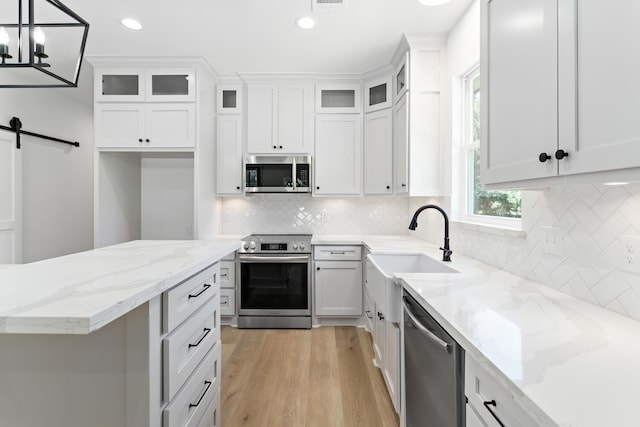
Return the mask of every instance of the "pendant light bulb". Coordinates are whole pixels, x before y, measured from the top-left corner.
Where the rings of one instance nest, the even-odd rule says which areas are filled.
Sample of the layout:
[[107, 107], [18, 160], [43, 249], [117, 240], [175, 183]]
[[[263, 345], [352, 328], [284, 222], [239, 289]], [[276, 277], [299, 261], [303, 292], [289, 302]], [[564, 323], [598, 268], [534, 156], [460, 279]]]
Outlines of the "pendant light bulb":
[[40, 27], [36, 27], [34, 31], [34, 40], [36, 44], [44, 45], [46, 38], [44, 33]]
[[7, 45], [9, 42], [9, 36], [4, 27], [0, 27], [0, 44], [5, 45]]

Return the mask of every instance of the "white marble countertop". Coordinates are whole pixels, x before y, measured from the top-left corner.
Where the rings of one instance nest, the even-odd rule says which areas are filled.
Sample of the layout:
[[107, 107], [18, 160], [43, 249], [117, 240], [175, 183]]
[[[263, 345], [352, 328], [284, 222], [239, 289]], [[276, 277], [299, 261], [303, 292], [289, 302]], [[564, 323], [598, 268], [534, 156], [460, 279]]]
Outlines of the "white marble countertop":
[[132, 310], [240, 247], [240, 240], [236, 237], [227, 236], [219, 239], [208, 241], [135, 241], [27, 264], [17, 265], [0, 271], [0, 333], [81, 334], [86, 334], [96, 330]]
[[[640, 396], [640, 322], [454, 253], [450, 265], [460, 273], [418, 274], [396, 274], [402, 284], [464, 348], [470, 354], [483, 365], [489, 368], [531, 418], [540, 426], [590, 427], [639, 425], [636, 399]], [[439, 260], [442, 252], [435, 246], [410, 236], [314, 236], [312, 244], [364, 244], [373, 252], [422, 252]]]

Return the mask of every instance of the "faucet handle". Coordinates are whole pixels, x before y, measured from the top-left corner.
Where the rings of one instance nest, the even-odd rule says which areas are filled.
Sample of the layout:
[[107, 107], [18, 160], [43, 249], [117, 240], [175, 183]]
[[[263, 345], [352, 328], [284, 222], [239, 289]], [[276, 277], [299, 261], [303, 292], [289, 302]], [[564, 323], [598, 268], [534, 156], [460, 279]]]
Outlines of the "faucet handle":
[[446, 262], [450, 262], [451, 260], [451, 256], [453, 252], [452, 250], [441, 247], [439, 249], [443, 251], [443, 261]]

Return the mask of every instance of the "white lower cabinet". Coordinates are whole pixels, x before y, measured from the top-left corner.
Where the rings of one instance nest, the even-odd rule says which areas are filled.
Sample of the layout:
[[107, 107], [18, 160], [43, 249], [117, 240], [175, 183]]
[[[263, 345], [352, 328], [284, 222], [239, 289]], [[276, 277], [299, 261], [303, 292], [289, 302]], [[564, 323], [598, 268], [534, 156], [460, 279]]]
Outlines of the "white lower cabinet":
[[504, 388], [501, 381], [494, 377], [498, 374], [489, 371], [490, 367], [482, 365], [466, 352], [465, 357], [465, 394], [468, 400], [466, 412], [467, 416], [467, 426], [498, 427], [534, 427], [538, 425], [534, 422], [514, 399], [514, 394]]
[[337, 316], [342, 317], [361, 316], [363, 312], [363, 304], [361, 248], [357, 246], [315, 246], [314, 251], [314, 263], [315, 269], [314, 282], [315, 294], [314, 313], [318, 316]]
[[220, 263], [217, 263], [163, 294], [163, 327], [167, 334], [162, 340], [163, 356], [163, 401], [165, 405], [162, 412], [162, 427], [195, 427], [204, 426], [211, 427], [211, 413], [219, 414], [219, 396], [221, 359], [220, 318], [221, 312]]
[[384, 321], [385, 339], [385, 348], [383, 360], [383, 376], [390, 396], [396, 412], [399, 413], [400, 409], [400, 344], [400, 328], [398, 324], [388, 321]]
[[374, 326], [375, 305], [367, 288], [365, 287], [363, 294], [364, 294], [364, 306], [365, 324], [365, 328], [369, 333], [373, 334]]
[[386, 334], [384, 316], [379, 307], [376, 303], [375, 308], [374, 319], [373, 336], [374, 358], [374, 362], [378, 368], [382, 369], [384, 365], [384, 360], [385, 342]]

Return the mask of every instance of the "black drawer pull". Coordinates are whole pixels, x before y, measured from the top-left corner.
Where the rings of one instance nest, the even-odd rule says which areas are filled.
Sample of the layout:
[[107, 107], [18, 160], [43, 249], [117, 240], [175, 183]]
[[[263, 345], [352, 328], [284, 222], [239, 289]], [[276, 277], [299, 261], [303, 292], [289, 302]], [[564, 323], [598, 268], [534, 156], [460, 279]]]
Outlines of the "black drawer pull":
[[487, 401], [483, 402], [484, 405], [501, 427], [506, 427], [495, 413], [490, 407], [491, 406], [496, 407], [497, 405], [496, 401], [494, 400], [490, 400], [492, 401]]
[[222, 277], [226, 277], [229, 275], [226, 273], [221, 273], [220, 276]]
[[207, 393], [212, 383], [211, 381], [204, 381], [205, 386], [205, 390], [204, 391], [196, 403], [191, 403], [189, 404], [189, 408], [196, 407], [200, 404], [204, 397]]
[[209, 328], [205, 328], [203, 329], [204, 333], [200, 338], [195, 344], [189, 344], [188, 346], [189, 350], [190, 348], [199, 346], [201, 343], [211, 331], [211, 329]]
[[211, 287], [211, 285], [209, 284], [204, 284], [203, 289], [199, 292], [196, 294], [190, 294], [188, 295], [188, 299], [195, 298], [199, 297], [199, 296]]

